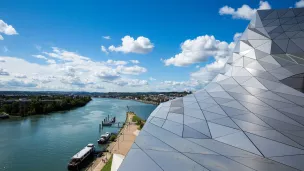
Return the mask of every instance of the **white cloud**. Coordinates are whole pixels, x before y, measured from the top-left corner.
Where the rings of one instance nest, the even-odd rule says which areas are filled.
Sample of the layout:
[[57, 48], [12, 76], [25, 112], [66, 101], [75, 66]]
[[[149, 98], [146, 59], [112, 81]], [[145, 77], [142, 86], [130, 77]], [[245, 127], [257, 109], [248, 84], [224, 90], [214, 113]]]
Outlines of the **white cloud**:
[[215, 61], [202, 67], [197, 71], [190, 74], [191, 79], [193, 79], [197, 80], [203, 85], [209, 82], [217, 75], [222, 72], [225, 65], [227, 61], [232, 54], [233, 53], [231, 53], [234, 48], [236, 43], [239, 39], [241, 35], [241, 33], [236, 33], [234, 36], [234, 42], [229, 43], [229, 47], [230, 51], [226, 56], [218, 58], [215, 57]]
[[65, 84], [68, 84], [80, 87], [84, 87], [89, 84], [93, 84], [94, 83], [88, 80], [89, 79], [81, 80], [81, 78], [77, 76], [72, 77], [70, 76], [68, 77], [62, 77], [60, 81]]
[[36, 84], [35, 83], [22, 80], [19, 80], [13, 79], [8, 81], [7, 81], [3, 83], [5, 86], [12, 87], [35, 87], [38, 85]]
[[57, 47], [52, 47], [53, 51], [54, 52], [42, 52], [52, 58], [61, 59], [59, 60], [68, 61], [73, 61], [77, 62], [82, 61], [89, 61], [90, 59], [90, 58], [82, 56], [74, 52], [70, 52], [59, 48]]
[[[112, 60], [102, 61], [93, 61], [88, 57], [80, 55], [79, 53], [73, 52], [58, 48], [52, 48], [52, 51], [45, 51], [34, 56], [46, 60], [47, 64], [42, 64], [26, 61], [25, 59], [14, 57], [0, 56], [0, 63], [1, 73], [6, 76], [2, 76], [1, 80], [4, 84], [1, 83], [0, 90], [33, 90], [33, 88], [29, 88], [29, 86], [22, 87], [20, 83], [13, 86], [6, 84], [6, 83], [14, 79], [13, 84], [17, 81], [21, 80], [25, 83], [32, 83], [36, 84], [35, 90], [57, 90], [64, 91], [64, 90], [81, 91], [102, 91], [101, 87], [93, 86], [91, 85], [102, 85], [105, 91], [113, 90], [114, 91], [143, 91], [146, 89], [145, 82], [137, 80], [134, 78], [127, 78], [131, 75], [137, 75], [146, 71], [145, 68], [138, 66], [127, 66], [128, 61], [116, 61]], [[18, 78], [13, 74], [8, 73], [21, 73], [27, 78]], [[122, 85], [123, 83], [128, 81], [132, 81], [122, 88], [118, 84]], [[118, 83], [117, 80], [123, 80]], [[143, 87], [139, 86], [143, 84]]]
[[116, 71], [110, 70], [108, 71], [100, 71], [95, 73], [95, 76], [105, 81], [110, 81], [115, 80], [121, 77]]
[[46, 62], [49, 64], [56, 64], [56, 61], [52, 59], [48, 59]]
[[47, 60], [49, 58], [44, 57], [46, 56], [40, 55], [31, 55], [36, 58], [41, 59]]
[[219, 74], [225, 65], [227, 60], [229, 57], [225, 58], [221, 58], [218, 60], [201, 68], [197, 71], [190, 74], [191, 78], [194, 79], [198, 80], [203, 84], [207, 83], [212, 80], [215, 76]]
[[9, 51], [9, 49], [5, 46], [3, 46], [3, 52], [5, 53]]
[[18, 78], [27, 78], [27, 76], [23, 74], [17, 73], [13, 75], [15, 76], [13, 77]]
[[295, 6], [297, 8], [303, 8], [304, 6], [304, 0], [301, 0], [297, 2], [296, 1]]
[[127, 35], [121, 39], [122, 41], [122, 45], [120, 46], [115, 47], [114, 45], [111, 45], [108, 49], [113, 52], [113, 51], [127, 53], [132, 53], [145, 54], [150, 52], [153, 50], [154, 46], [148, 38], [141, 36], [139, 37], [135, 40], [134, 38]]
[[76, 69], [71, 66], [67, 66], [62, 70], [64, 71], [66, 76], [76, 77], [75, 76], [76, 70], [74, 70]]
[[3, 36], [1, 34], [0, 36], [0, 40], [4, 40]]
[[159, 90], [174, 91], [182, 91], [195, 90], [201, 88], [200, 83], [196, 80], [192, 79], [188, 81], [164, 81], [162, 82], [157, 86]]
[[101, 47], [101, 51], [107, 54], [109, 53], [106, 48], [106, 47], [102, 45]]
[[116, 60], [118, 61], [112, 60], [107, 60], [106, 63], [110, 65], [125, 65], [129, 63], [125, 61]]
[[152, 77], [150, 77], [149, 80], [152, 81], [156, 81], [156, 79]]
[[234, 37], [233, 38], [234, 42], [236, 42], [241, 38], [242, 34], [243, 33], [235, 33]]
[[8, 73], [5, 69], [1, 68], [0, 69], [0, 75], [3, 76], [9, 76], [10, 75], [9, 72]]
[[137, 60], [130, 60], [131, 63], [135, 64], [139, 64], [140, 62]]
[[55, 80], [57, 78], [54, 76], [50, 75], [40, 76], [37, 74], [35, 74], [32, 78], [33, 81], [40, 83], [46, 84], [51, 82]]
[[112, 38], [109, 36], [103, 36], [103, 40], [104, 39], [110, 40]]
[[219, 14], [222, 15], [230, 15], [235, 19], [242, 19], [251, 20], [252, 16], [254, 15], [257, 10], [270, 9], [272, 9], [271, 8], [270, 4], [266, 1], [261, 1], [260, 0], [258, 9], [252, 8], [246, 4], [242, 5], [242, 7], [235, 9], [231, 7], [227, 6], [227, 5], [221, 8], [220, 7]]
[[119, 73], [133, 75], [139, 75], [139, 74], [147, 72], [147, 69], [143, 67], [141, 67], [137, 65], [131, 66], [130, 67], [119, 65], [121, 66], [117, 66], [116, 71]]
[[131, 79], [120, 79], [113, 82], [113, 83], [120, 86], [126, 86], [126, 85], [128, 86], [135, 87], [148, 85], [148, 81], [147, 80]]
[[36, 58], [45, 60], [46, 63], [51, 64], [56, 64], [56, 61], [54, 59], [50, 59], [46, 57], [43, 55], [31, 55]]
[[18, 34], [16, 30], [14, 29], [12, 25], [9, 25], [2, 20], [0, 20], [0, 33], [3, 33], [7, 35], [14, 35]]
[[223, 41], [216, 40], [214, 36], [204, 35], [206, 36], [200, 36], [192, 40], [189, 39], [184, 42], [181, 44], [181, 48], [182, 52], [168, 59], [164, 59], [163, 62], [164, 62], [166, 66], [172, 65], [177, 66], [185, 66], [197, 63], [206, 61], [209, 57], [213, 57], [217, 60], [220, 58], [225, 58], [230, 55], [234, 46], [233, 44], [228, 44], [227, 42]]
[[93, 89], [101, 90], [105, 89], [105, 87], [101, 85], [91, 85], [90, 87]]

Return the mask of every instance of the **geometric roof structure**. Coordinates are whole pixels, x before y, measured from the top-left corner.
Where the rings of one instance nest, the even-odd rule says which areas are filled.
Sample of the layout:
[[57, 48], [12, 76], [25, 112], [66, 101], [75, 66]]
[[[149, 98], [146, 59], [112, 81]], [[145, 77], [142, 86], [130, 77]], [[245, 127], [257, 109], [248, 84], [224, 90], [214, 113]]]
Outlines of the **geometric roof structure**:
[[203, 170], [216, 171], [220, 170], [235, 171], [289, 171], [304, 170], [304, 96], [303, 92], [304, 84], [304, 9], [284, 9], [282, 10], [258, 10], [256, 14], [237, 43], [232, 56], [227, 62], [222, 72], [217, 75], [211, 82], [202, 89], [190, 95], [160, 104], [151, 114], [146, 123], [120, 167], [118, 171], [184, 171], [188, 170], [199, 171]]

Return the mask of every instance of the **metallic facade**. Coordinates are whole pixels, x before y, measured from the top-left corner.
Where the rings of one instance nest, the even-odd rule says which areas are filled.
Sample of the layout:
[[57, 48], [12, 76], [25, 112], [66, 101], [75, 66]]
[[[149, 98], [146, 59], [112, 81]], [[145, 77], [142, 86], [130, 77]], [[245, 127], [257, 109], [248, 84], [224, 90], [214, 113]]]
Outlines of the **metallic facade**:
[[217, 171], [289, 171], [304, 170], [304, 96], [303, 92], [304, 62], [304, 9], [286, 9], [284, 10], [259, 10], [243, 34], [236, 46], [232, 56], [228, 61], [224, 69], [205, 88], [190, 95], [161, 104], [153, 111], [118, 171], [200, 171], [204, 170]]

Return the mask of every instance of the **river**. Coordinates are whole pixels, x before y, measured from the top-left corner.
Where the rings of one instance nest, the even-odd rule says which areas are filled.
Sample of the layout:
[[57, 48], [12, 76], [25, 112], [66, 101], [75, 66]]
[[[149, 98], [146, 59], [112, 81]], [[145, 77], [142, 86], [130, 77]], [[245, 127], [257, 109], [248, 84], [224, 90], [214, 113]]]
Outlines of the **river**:
[[100, 135], [105, 132], [117, 132], [119, 128], [104, 128], [101, 132], [99, 129], [99, 124], [107, 115], [116, 116], [118, 122], [124, 122], [126, 117], [127, 106], [130, 106], [130, 110], [135, 112], [139, 116], [144, 119], [147, 119], [156, 106], [128, 100], [110, 99], [95, 98], [90, 102], [86, 106], [69, 111], [63, 112], [58, 112], [47, 115], [40, 115], [14, 119], [4, 120], [0, 120], [0, 171], [65, 171], [68, 162], [73, 155], [89, 143], [93, 143], [97, 146], [97, 150], [103, 147], [98, 145], [96, 141]]

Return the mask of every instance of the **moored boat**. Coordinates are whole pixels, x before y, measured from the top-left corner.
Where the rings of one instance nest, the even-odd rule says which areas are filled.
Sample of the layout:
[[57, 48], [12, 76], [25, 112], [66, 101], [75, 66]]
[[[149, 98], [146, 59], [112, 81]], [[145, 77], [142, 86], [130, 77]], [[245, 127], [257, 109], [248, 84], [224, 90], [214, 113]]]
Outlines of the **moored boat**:
[[109, 115], [108, 117], [103, 120], [105, 121], [102, 121], [102, 125], [105, 126], [110, 126], [116, 122], [116, 117], [114, 117], [111, 119], [109, 119]]
[[88, 158], [94, 154], [95, 148], [93, 144], [89, 144], [80, 151], [72, 157], [68, 165], [68, 170], [79, 170], [82, 166], [83, 162]]
[[106, 134], [101, 135], [100, 139], [96, 141], [100, 144], [104, 144], [108, 141], [111, 136], [111, 133], [109, 132], [104, 133]]
[[9, 117], [9, 115], [5, 113], [0, 113], [0, 119], [8, 119]]

